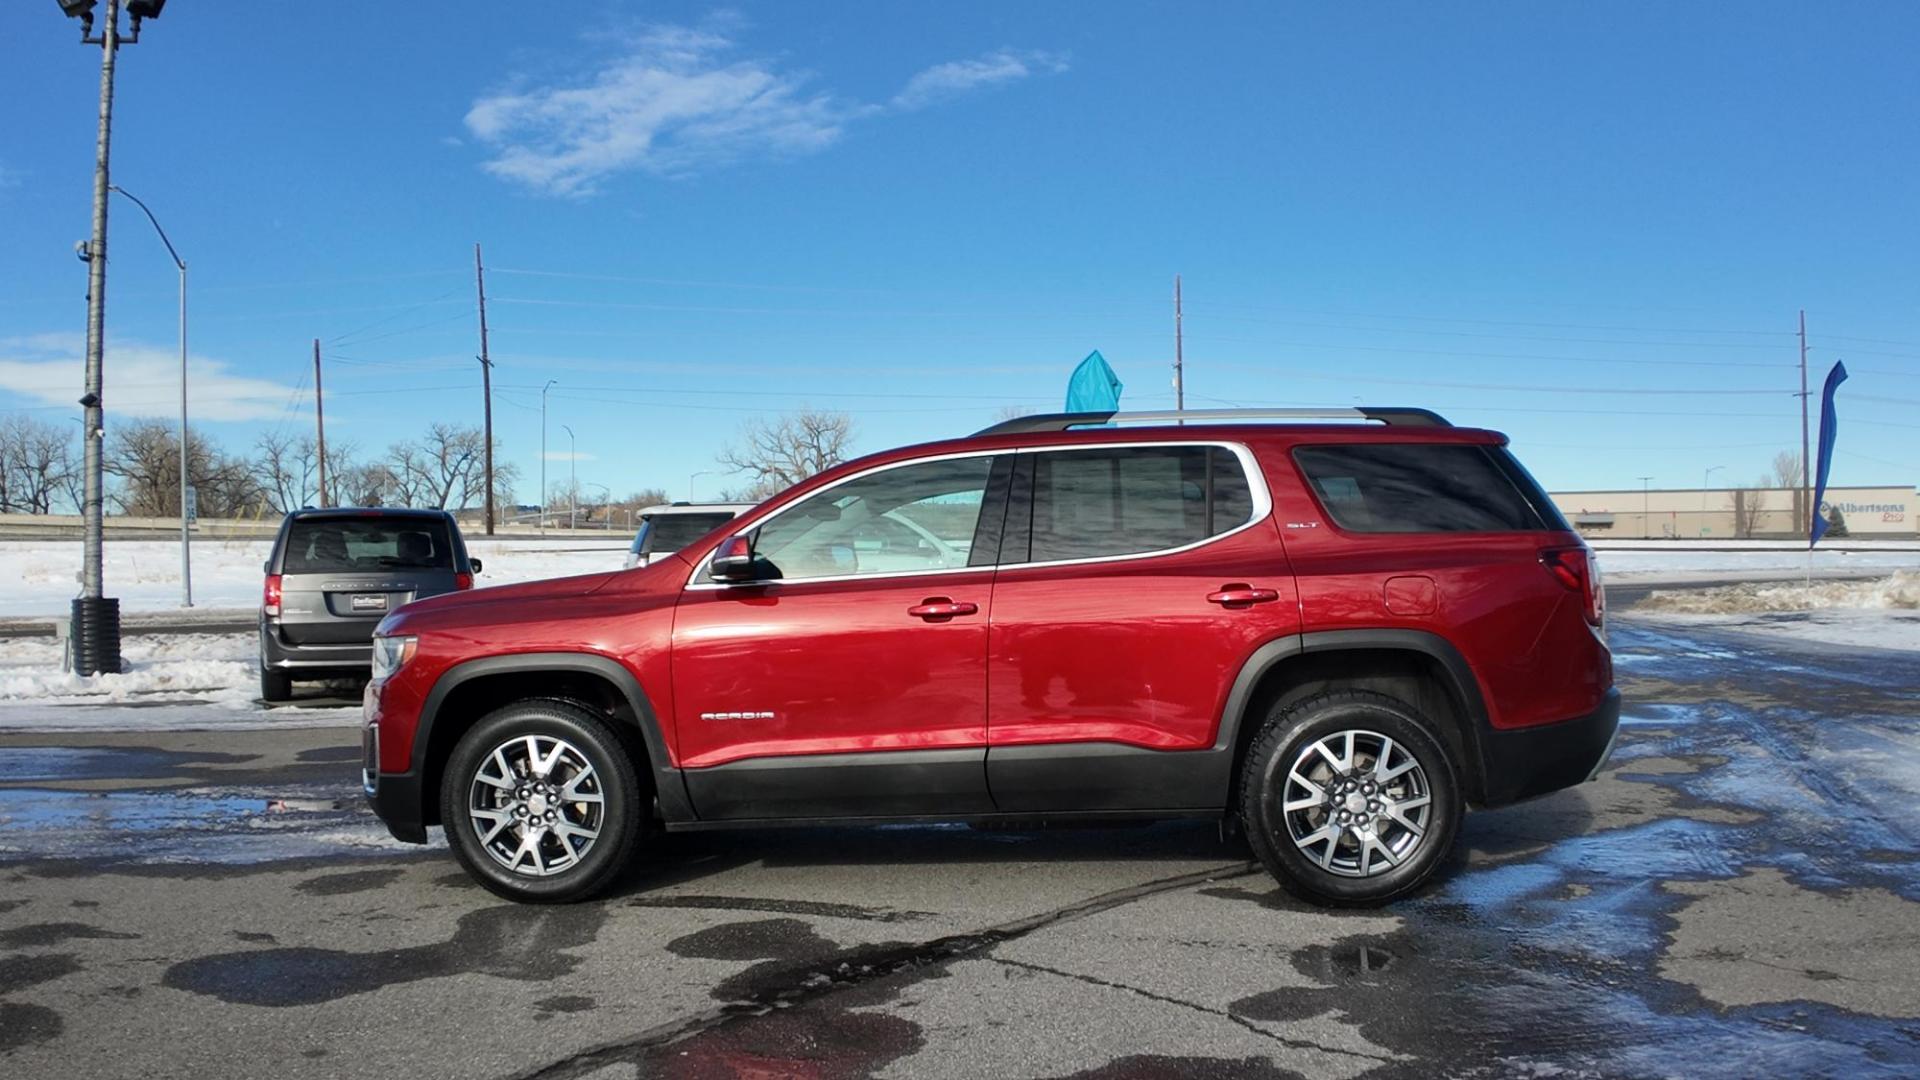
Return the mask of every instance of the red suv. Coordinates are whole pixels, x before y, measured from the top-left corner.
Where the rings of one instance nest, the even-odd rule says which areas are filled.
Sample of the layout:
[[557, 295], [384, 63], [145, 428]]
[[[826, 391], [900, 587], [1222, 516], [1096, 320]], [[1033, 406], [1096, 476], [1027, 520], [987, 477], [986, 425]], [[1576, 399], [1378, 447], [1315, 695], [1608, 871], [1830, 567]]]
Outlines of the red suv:
[[919, 821], [1083, 822], [1184, 817], [1235, 821], [1269, 870], [1292, 892], [1320, 903], [1377, 903], [1418, 887], [1447, 855], [1466, 805], [1498, 805], [1591, 779], [1609, 753], [1619, 719], [1598, 569], [1591, 554], [1494, 432], [1453, 427], [1424, 409], [1356, 409], [1052, 415], [1013, 420], [965, 438], [884, 452], [825, 471], [647, 567], [441, 596], [406, 605], [380, 623], [365, 707], [365, 790], [396, 838], [422, 843], [437, 822], [467, 870], [493, 892], [527, 902], [581, 899], [606, 886], [656, 830]]

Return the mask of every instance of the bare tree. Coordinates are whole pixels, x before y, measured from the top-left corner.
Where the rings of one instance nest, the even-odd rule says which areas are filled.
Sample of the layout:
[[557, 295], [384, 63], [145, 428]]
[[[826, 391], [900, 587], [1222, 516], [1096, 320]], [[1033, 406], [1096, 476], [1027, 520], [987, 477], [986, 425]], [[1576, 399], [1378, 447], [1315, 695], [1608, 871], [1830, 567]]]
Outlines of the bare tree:
[[1772, 465], [1771, 485], [1792, 490], [1793, 516], [1796, 530], [1804, 528], [1810, 521], [1805, 504], [1806, 494], [1802, 487], [1803, 478], [1802, 458], [1799, 452], [1792, 450], [1783, 450], [1774, 457]]
[[66, 499], [79, 472], [75, 463], [74, 431], [61, 424], [36, 420], [22, 413], [0, 418], [0, 512], [51, 513], [55, 501]]
[[771, 421], [757, 417], [742, 424], [737, 442], [723, 450], [716, 459], [731, 471], [748, 473], [749, 485], [740, 493], [749, 501], [759, 501], [846, 460], [853, 437], [853, 423], [848, 413], [802, 408]]
[[1755, 533], [1762, 516], [1762, 495], [1758, 489], [1767, 487], [1767, 478], [1763, 477], [1759, 483], [1751, 487], [1743, 485], [1736, 486], [1728, 499], [1733, 512], [1736, 538], [1749, 538]]
[[254, 475], [272, 509], [284, 513], [313, 503], [316, 458], [314, 439], [309, 435], [295, 437], [284, 432], [266, 432], [255, 441], [255, 455], [252, 466]]
[[[433, 423], [421, 441], [397, 443], [390, 448], [384, 464], [387, 475], [382, 478], [394, 505], [461, 509], [484, 502], [485, 483], [484, 438], [479, 428]], [[497, 463], [494, 472], [496, 503], [511, 503], [513, 488], [519, 476], [517, 466]], [[496, 440], [496, 460], [499, 448]]]
[[[179, 441], [177, 431], [163, 420], [136, 420], [117, 426], [104, 453], [103, 470], [120, 481], [111, 496], [124, 515], [169, 518], [180, 511], [179, 468]], [[268, 495], [258, 480], [254, 463], [224, 454], [196, 433], [189, 433], [187, 455], [189, 482], [197, 494], [198, 514], [218, 518], [238, 516], [266, 501]]]

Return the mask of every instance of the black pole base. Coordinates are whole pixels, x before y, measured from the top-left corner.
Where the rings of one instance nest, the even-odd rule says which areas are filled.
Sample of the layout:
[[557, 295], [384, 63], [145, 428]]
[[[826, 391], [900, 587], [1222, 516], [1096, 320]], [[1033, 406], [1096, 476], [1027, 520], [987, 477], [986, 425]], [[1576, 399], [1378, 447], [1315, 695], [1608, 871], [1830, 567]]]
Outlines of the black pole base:
[[71, 610], [71, 643], [74, 671], [83, 676], [105, 673], [119, 673], [122, 669], [119, 603], [117, 599], [80, 597], [73, 600]]

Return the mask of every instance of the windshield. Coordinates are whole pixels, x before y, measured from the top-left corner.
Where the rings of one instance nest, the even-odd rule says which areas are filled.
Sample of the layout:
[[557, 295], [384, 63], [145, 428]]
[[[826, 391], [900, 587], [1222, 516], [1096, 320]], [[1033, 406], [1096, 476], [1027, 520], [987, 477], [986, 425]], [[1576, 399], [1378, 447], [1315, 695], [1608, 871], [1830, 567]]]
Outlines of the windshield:
[[452, 569], [453, 557], [449, 533], [443, 521], [392, 518], [388, 519], [298, 519], [291, 525], [283, 558], [283, 573], [292, 574], [387, 569]]
[[734, 515], [724, 512], [663, 515], [648, 519], [637, 550], [650, 554], [664, 554], [678, 551], [732, 519]]

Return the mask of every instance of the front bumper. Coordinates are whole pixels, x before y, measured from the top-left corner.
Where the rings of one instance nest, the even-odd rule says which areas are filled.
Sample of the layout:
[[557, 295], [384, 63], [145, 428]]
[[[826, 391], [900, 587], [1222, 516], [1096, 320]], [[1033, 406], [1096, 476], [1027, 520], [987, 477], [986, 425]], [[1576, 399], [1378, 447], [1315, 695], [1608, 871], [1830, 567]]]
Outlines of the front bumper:
[[1483, 740], [1485, 805], [1497, 806], [1571, 787], [1597, 776], [1611, 752], [1617, 737], [1621, 704], [1618, 688], [1610, 688], [1595, 712], [1556, 723], [1514, 731], [1489, 731]]
[[404, 842], [424, 844], [428, 838], [423, 818], [422, 783], [416, 772], [386, 773], [380, 772], [380, 731], [377, 686], [370, 684], [365, 691], [364, 704], [362, 788], [370, 806], [395, 838]]

